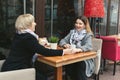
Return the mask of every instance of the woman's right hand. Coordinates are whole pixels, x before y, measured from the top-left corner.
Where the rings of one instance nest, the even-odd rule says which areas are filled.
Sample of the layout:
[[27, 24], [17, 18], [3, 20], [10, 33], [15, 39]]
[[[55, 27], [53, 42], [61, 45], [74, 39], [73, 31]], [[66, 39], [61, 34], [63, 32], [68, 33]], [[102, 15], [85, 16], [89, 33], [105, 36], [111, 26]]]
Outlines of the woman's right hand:
[[72, 54], [72, 49], [63, 49], [63, 55], [66, 54]]
[[62, 46], [67, 49], [68, 47], [69, 49], [71, 45], [70, 44], [66, 44]]
[[66, 54], [74, 54], [75, 53], [82, 52], [82, 50], [80, 49], [75, 48], [73, 49], [64, 49], [63, 51], [63, 55]]

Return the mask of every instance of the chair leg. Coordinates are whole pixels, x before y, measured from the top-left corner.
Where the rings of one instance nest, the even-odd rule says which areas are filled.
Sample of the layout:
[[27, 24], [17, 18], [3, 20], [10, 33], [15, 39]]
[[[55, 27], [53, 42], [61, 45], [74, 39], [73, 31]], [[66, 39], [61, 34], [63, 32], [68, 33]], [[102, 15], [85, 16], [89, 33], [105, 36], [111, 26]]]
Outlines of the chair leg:
[[101, 59], [100, 71], [100, 74], [103, 74], [103, 61], [105, 60]]
[[95, 74], [94, 76], [94, 80], [97, 80], [96, 77], [97, 79], [97, 75]]
[[114, 61], [114, 64], [113, 75], [115, 75], [116, 69], [116, 61]]
[[94, 80], [99, 80], [99, 71], [97, 75], [96, 73], [94, 76]]
[[103, 66], [103, 70], [105, 70], [106, 60], [104, 58]]
[[97, 80], [99, 80], [99, 73], [98, 71]]

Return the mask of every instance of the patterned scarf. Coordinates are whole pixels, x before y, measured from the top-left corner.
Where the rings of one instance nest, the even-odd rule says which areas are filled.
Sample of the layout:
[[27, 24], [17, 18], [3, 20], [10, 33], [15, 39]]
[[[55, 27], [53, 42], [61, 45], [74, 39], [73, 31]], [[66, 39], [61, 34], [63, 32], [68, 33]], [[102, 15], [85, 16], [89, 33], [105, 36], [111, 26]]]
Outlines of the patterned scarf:
[[78, 30], [74, 29], [71, 35], [70, 40], [70, 41], [71, 46], [73, 44], [77, 46], [80, 46], [81, 45], [81, 41], [84, 37], [86, 34], [87, 33], [85, 29], [84, 29], [80, 31], [76, 31]]

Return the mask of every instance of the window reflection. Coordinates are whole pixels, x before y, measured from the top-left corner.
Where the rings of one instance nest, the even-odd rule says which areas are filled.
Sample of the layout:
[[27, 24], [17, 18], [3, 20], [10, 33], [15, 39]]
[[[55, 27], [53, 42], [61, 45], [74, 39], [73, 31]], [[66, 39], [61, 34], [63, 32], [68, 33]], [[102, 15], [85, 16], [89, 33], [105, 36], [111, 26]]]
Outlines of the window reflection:
[[[73, 26], [73, 20], [75, 16], [74, 5], [74, 0], [63, 0], [65, 1], [61, 0], [52, 0], [54, 1], [53, 4], [53, 24], [52, 28], [53, 26], [53, 32], [52, 30], [53, 35], [59, 36], [60, 37], [66, 35], [65, 31], [66, 32], [69, 31]], [[50, 22], [51, 18], [51, 4], [50, 0], [46, 0], [45, 11], [45, 30], [46, 30], [45, 32], [46, 36], [50, 36], [51, 30], [51, 26], [50, 26], [51, 24], [51, 20]]]
[[[6, 53], [4, 54], [8, 53], [4, 51], [6, 51], [6, 49], [9, 49], [11, 44], [11, 42], [15, 32], [15, 27], [14, 29], [15, 25], [14, 27], [15, 23], [15, 21], [18, 15], [23, 14], [24, 12], [24, 8], [23, 3], [24, 5], [24, 0], [0, 0], [0, 54], [2, 53]], [[34, 9], [33, 8], [33, 1], [36, 1], [34, 0], [26, 0], [26, 12], [29, 13], [33, 14]]]
[[118, 18], [118, 6], [119, 0], [111, 0], [110, 11], [110, 30], [109, 34], [117, 34], [117, 30]]

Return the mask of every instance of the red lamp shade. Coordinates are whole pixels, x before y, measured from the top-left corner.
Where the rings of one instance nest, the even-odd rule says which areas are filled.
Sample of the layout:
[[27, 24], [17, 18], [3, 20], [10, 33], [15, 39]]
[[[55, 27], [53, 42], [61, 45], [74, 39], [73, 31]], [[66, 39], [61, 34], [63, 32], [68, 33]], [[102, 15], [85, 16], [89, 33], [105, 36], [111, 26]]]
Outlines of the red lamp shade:
[[85, 16], [88, 17], [98, 17], [103, 18], [104, 16], [104, 5], [103, 0], [85, 0], [84, 13]]

